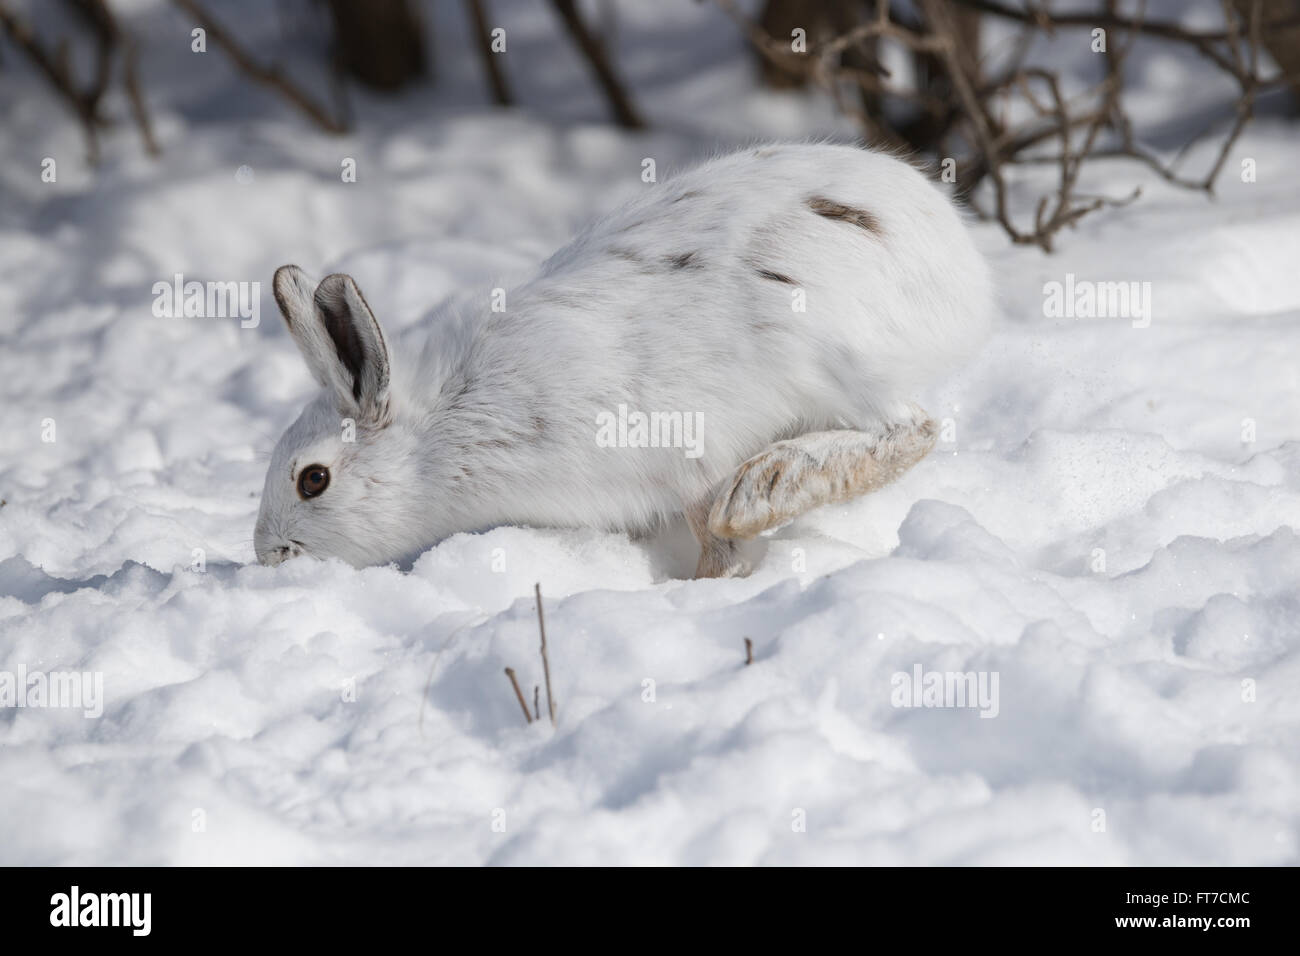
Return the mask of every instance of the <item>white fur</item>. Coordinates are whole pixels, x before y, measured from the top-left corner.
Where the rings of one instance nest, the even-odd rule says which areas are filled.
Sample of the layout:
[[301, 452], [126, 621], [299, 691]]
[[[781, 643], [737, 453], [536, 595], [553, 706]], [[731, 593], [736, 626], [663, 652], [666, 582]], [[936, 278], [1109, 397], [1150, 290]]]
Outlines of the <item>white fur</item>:
[[[506, 292], [506, 311], [444, 309], [419, 329], [426, 342], [391, 349], [391, 382], [383, 375], [384, 394], [355, 396], [328, 335], [303, 325], [320, 318], [321, 295], [291, 266], [277, 274], [299, 345], [325, 391], [280, 439], [267, 478], [255, 539], [259, 559], [272, 563], [303, 550], [363, 565], [410, 557], [453, 533], [508, 524], [642, 530], [709, 499], [739, 465], [779, 439], [839, 427], [869, 428], [902, 420], [918, 390], [965, 359], [985, 337], [993, 308], [990, 277], [957, 212], [937, 188], [912, 166], [884, 154], [839, 145], [781, 145], [735, 153], [674, 177], [590, 227], [543, 264], [534, 278]], [[598, 414], [616, 414], [620, 403], [635, 411], [703, 413], [703, 456], [690, 459], [681, 448], [606, 448], [596, 444]], [[354, 285], [331, 276], [329, 296], [350, 308], [367, 356], [385, 345]], [[315, 462], [331, 468], [331, 486], [317, 498], [301, 500], [296, 491], [297, 470]], [[870, 213], [877, 230], [815, 213], [807, 204], [815, 196]], [[357, 442], [343, 443], [340, 419], [357, 420]], [[796, 287], [806, 295], [806, 312], [791, 309]]]

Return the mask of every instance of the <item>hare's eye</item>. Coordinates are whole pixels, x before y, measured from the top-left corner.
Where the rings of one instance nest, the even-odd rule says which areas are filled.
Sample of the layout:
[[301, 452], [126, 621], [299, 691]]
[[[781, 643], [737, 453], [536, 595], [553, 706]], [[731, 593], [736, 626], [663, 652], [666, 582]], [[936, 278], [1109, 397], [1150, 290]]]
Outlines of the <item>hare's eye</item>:
[[306, 466], [301, 472], [298, 481], [298, 490], [301, 497], [307, 499], [315, 497], [322, 493], [329, 486], [330, 474], [327, 467], [317, 464]]

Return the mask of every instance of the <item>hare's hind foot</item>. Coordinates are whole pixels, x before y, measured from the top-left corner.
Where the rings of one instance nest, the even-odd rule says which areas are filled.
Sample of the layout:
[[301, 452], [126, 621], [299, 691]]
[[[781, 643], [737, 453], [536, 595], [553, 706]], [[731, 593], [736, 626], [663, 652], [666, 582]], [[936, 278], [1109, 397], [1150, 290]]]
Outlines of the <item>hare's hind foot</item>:
[[[935, 424], [924, 411], [915, 406], [909, 420], [872, 431], [838, 430], [811, 433], [777, 442], [740, 466], [714, 502], [708, 516], [707, 531], [712, 540], [749, 539], [822, 505], [842, 502], [881, 488], [907, 471], [931, 450], [937, 437]], [[717, 546], [697, 533], [704, 550], [700, 565]]]
[[752, 568], [738, 555], [738, 547], [734, 541], [714, 535], [709, 529], [708, 523], [712, 499], [706, 499], [686, 509], [686, 516], [691, 530], [702, 548], [694, 577], [701, 578], [744, 577]]

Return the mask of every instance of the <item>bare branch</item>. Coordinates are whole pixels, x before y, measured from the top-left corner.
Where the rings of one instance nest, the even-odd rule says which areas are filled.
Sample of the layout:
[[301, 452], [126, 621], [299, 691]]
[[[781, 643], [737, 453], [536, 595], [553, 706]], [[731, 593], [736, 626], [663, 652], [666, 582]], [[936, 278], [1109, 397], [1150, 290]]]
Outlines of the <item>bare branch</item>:
[[336, 134], [346, 132], [346, 126], [334, 118], [312, 98], [283, 73], [278, 66], [264, 66], [255, 61], [225, 29], [195, 0], [172, 0], [173, 4], [191, 16], [215, 43], [223, 49], [239, 69], [252, 80], [277, 91], [325, 131]]
[[[1175, 23], [1148, 20], [1143, 17], [1125, 17], [1114, 10], [1062, 13], [1048, 12], [1037, 6], [1032, 13], [994, 0], [950, 0], [950, 2], [988, 14], [1040, 27], [1050, 32], [1058, 28], [1100, 28], [1116, 29], [1189, 44], [1199, 53], [1242, 80], [1230, 55], [1217, 50], [1214, 45], [1233, 38], [1232, 17], [1226, 29], [1219, 31], [1200, 31], [1187, 29]], [[1300, 14], [1275, 19], [1263, 25], [1268, 30], [1300, 25]]]
[[579, 49], [591, 67], [620, 126], [631, 129], [642, 129], [645, 125], [609, 61], [604, 48], [592, 33], [578, 11], [574, 0], [552, 0], [553, 5]]
[[[1082, 194], [1078, 188], [1083, 168], [1097, 159], [1127, 158], [1141, 163], [1172, 184], [1213, 194], [1214, 184], [1251, 115], [1259, 91], [1288, 80], [1285, 70], [1266, 80], [1258, 74], [1262, 29], [1300, 26], [1300, 16], [1262, 18], [1262, 0], [1221, 0], [1226, 26], [1221, 30], [1189, 30], [1175, 23], [1147, 20], [1143, 3], [1134, 14], [1121, 14], [1117, 0], [1099, 0], [1099, 9], [1058, 14], [1037, 1], [1013, 8], [998, 0], [917, 0], [921, 18], [901, 17], [887, 0], [876, 0], [873, 15], [799, 57], [739, 11], [735, 0], [714, 0], [741, 28], [760, 55], [788, 71], [801, 70], [829, 95], [839, 110], [859, 124], [866, 140], [958, 157], [956, 195], [999, 223], [1012, 241], [1051, 251], [1056, 234], [1098, 209], [1134, 202], [1141, 190], [1114, 197]], [[1240, 91], [1232, 121], [1210, 169], [1199, 179], [1177, 171], [1185, 155], [1219, 123], [1197, 134], [1167, 163], [1140, 142], [1123, 103], [1124, 63], [1139, 37], [1189, 46], [1235, 80]], [[1025, 65], [1035, 38], [1058, 30], [1100, 26], [1115, 34], [1104, 53], [1104, 76], [1092, 88], [1067, 99], [1058, 73]], [[943, 77], [943, 86], [917, 89], [900, 85], [886, 72], [845, 64], [844, 53], [883, 37], [897, 42]], [[1016, 21], [1023, 26], [995, 79], [981, 79], [981, 60], [970, 42], [970, 15], [988, 14]], [[1014, 165], [1054, 165], [1058, 171], [1053, 191], [1032, 200], [1030, 225], [1019, 224], [1012, 212], [1007, 170]], [[924, 116], [890, 129], [879, 107], [870, 116], [844, 95], [846, 85], [920, 109]], [[992, 206], [983, 210], [975, 193], [984, 184]], [[1014, 121], [1007, 120], [1008, 106], [1022, 105]]]
[[134, 38], [129, 38], [126, 43], [126, 49], [124, 59], [124, 84], [136, 124], [146, 151], [150, 156], [157, 156], [161, 152], [154, 135], [151, 121], [143, 94], [140, 88], [137, 71], [138, 46]]
[[92, 164], [97, 163], [99, 153], [98, 130], [107, 123], [98, 111], [103, 89], [101, 81], [103, 57], [102, 46], [96, 81], [86, 90], [79, 89], [71, 72], [66, 44], [61, 44], [59, 49], [52, 52], [40, 43], [29, 25], [19, 16], [0, 3], [0, 25], [9, 37], [48, 80], [66, 104], [70, 107], [81, 123], [86, 136], [89, 159]]
[[512, 94], [496, 53], [493, 52], [488, 17], [483, 0], [465, 0], [474, 31], [476, 44], [496, 103], [502, 106], [510, 106], [513, 102]]

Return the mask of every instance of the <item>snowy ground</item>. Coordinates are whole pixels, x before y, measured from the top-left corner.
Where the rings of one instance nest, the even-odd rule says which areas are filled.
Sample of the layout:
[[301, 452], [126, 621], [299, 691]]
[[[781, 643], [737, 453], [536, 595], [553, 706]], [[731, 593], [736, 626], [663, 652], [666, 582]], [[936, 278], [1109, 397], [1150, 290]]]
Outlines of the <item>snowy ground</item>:
[[[217, 51], [197, 59], [181, 16], [142, 0], [129, 21], [150, 46], [171, 49], [148, 62], [164, 159], [144, 160], [127, 125], [110, 137], [101, 170], [86, 170], [80, 134], [15, 58], [6, 57], [0, 151], [0, 673], [79, 671], [103, 674], [103, 716], [56, 708], [0, 709], [0, 863], [1295, 863], [1300, 861], [1300, 537], [1300, 285], [1300, 195], [1293, 170], [1300, 130], [1266, 114], [1235, 148], [1216, 203], [1154, 183], [1121, 163], [1094, 184], [1117, 194], [1145, 181], [1141, 202], [1085, 221], [1055, 256], [1010, 247], [995, 227], [976, 227], [998, 273], [1003, 309], [994, 339], [970, 367], [925, 400], [954, 430], [906, 479], [863, 501], [813, 514], [758, 545], [756, 573], [744, 580], [687, 581], [693, 547], [684, 526], [645, 542], [594, 532], [505, 529], [447, 540], [405, 572], [299, 559], [273, 569], [252, 565], [251, 531], [271, 444], [313, 389], [268, 294], [273, 268], [293, 260], [314, 273], [352, 271], [388, 327], [406, 327], [442, 297], [536, 262], [585, 219], [637, 190], [643, 156], [668, 169], [754, 139], [835, 133], [833, 116], [813, 100], [751, 93], [741, 46], [708, 4], [625, 13], [618, 44], [655, 132], [629, 137], [602, 124], [602, 107], [541, 4], [493, 4], [512, 28], [509, 60], [529, 109], [486, 111], [475, 61], [443, 50], [441, 85], [396, 105], [357, 100], [367, 124], [342, 140], [316, 134], [272, 96], [248, 89]], [[193, 279], [262, 281], [261, 320], [153, 317], [151, 286], [180, 272]], [[1043, 285], [1070, 274], [1083, 280], [1151, 282], [1153, 321], [1045, 317]], [[893, 706], [893, 674], [922, 671], [997, 674], [997, 711]], [[525, 724], [501, 669], [515, 667], [528, 691], [541, 680], [532, 586], [542, 583], [559, 728]], [[1223, 91], [1185, 81], [1184, 64], [1152, 54], [1141, 70], [1150, 111]], [[1243, 157], [1257, 160], [1257, 182], [1242, 184], [1236, 171]], [[359, 182], [340, 183], [341, 158], [357, 159]], [[39, 181], [43, 157], [57, 157], [58, 183]]]

